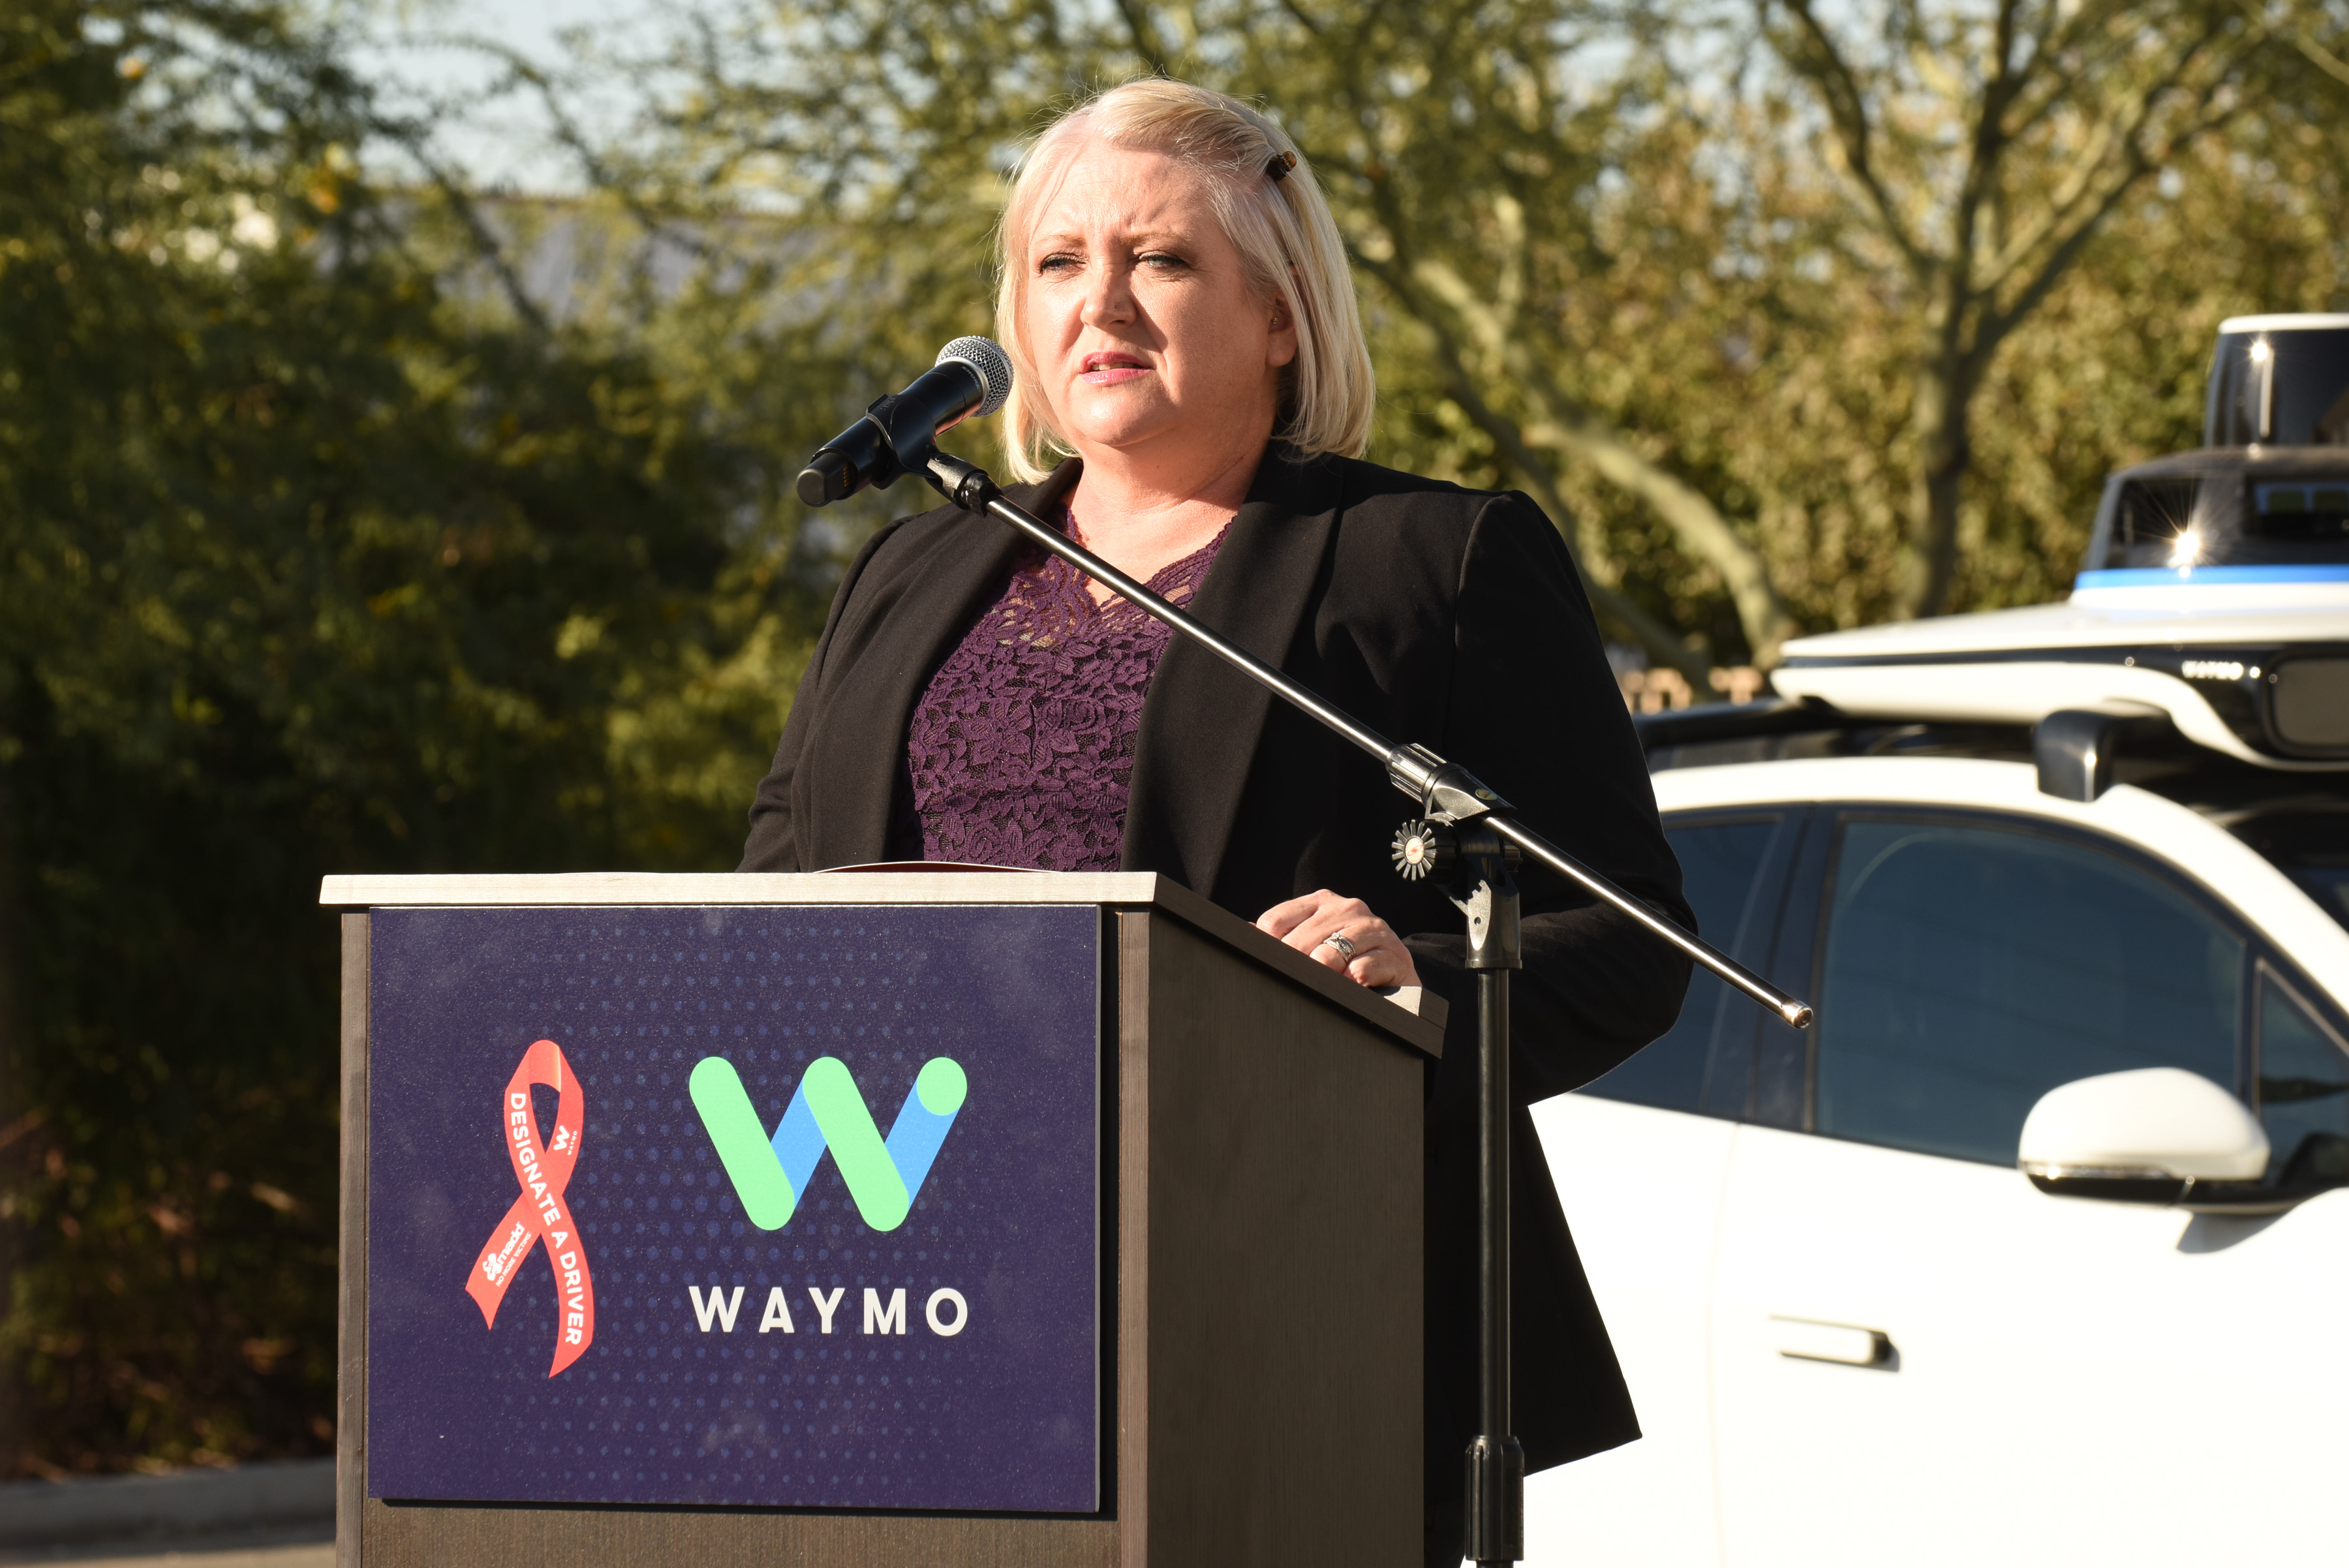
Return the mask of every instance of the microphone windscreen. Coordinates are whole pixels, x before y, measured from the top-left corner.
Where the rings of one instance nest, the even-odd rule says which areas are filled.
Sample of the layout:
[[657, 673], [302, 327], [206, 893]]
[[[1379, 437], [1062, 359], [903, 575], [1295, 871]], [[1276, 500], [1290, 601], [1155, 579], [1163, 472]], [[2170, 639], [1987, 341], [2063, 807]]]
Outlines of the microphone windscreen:
[[995, 342], [984, 337], [969, 336], [952, 340], [939, 352], [936, 363], [960, 362], [971, 368], [979, 377], [986, 389], [983, 402], [968, 417], [983, 419], [1000, 410], [1009, 400], [1012, 383], [1012, 368], [1007, 353]]

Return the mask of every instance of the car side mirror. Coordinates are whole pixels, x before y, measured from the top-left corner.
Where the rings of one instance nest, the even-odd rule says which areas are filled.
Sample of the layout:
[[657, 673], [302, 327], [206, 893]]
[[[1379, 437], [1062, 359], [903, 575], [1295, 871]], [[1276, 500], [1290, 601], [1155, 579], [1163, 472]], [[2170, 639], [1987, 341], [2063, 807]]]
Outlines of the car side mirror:
[[2235, 1096], [2202, 1076], [2177, 1068], [2157, 1067], [2097, 1075], [2059, 1086], [2040, 1098], [2024, 1122], [2017, 1162], [2035, 1187], [2051, 1195], [2234, 1211], [2288, 1206], [2291, 1197], [2258, 1184], [2270, 1164], [2270, 1142], [2257, 1119]]

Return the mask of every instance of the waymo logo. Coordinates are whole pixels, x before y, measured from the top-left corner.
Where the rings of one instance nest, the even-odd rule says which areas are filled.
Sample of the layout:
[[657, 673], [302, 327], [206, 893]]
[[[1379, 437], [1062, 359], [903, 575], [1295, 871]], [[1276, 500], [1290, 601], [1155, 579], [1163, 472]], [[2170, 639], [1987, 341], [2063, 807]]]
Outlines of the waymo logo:
[[732, 1064], [720, 1057], [704, 1058], [692, 1072], [688, 1087], [692, 1098], [750, 1222], [764, 1231], [777, 1231], [789, 1223], [827, 1147], [864, 1222], [877, 1231], [892, 1231], [904, 1222], [965, 1099], [968, 1086], [964, 1070], [949, 1057], [933, 1057], [920, 1070], [885, 1141], [846, 1064], [827, 1055], [812, 1062], [771, 1139]]

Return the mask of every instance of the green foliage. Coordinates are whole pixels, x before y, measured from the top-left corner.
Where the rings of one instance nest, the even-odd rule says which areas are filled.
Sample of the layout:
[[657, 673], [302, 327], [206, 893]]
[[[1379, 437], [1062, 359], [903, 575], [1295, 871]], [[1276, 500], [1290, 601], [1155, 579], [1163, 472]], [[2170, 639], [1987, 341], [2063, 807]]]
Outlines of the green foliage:
[[773, 334], [740, 327], [741, 301], [708, 290], [553, 331], [482, 296], [460, 210], [429, 193], [388, 199], [358, 179], [346, 149], [385, 132], [326, 51], [264, 11], [195, 5], [123, 11], [48, 0], [0, 22], [0, 981], [7, 1098], [0, 1113], [0, 1212], [15, 1265], [0, 1337], [17, 1426], [9, 1472], [316, 1451], [328, 1437], [335, 1340], [336, 930], [314, 901], [326, 870], [727, 866], [821, 607], [826, 546], [805, 557], [775, 500], [807, 431], [772, 415], [759, 384]]
[[[1560, 516], [1613, 628], [1698, 675], [1713, 659], [1771, 660], [1784, 637], [1924, 607], [1978, 607], [2047, 597], [2067, 586], [2107, 471], [2198, 439], [2197, 378], [2216, 321], [2240, 310], [2334, 307], [2349, 287], [2342, 240], [2313, 215], [2338, 209], [2349, 90], [2312, 66], [2316, 12], [2282, 7], [2262, 17], [2189, 0], [2155, 14], [2001, 1], [1989, 23], [1959, 7], [1857, 7], [1824, 23], [1838, 53], [1797, 47], [1806, 11], [1559, 0], [1226, 0], [1100, 6], [1061, 0], [712, 0], [647, 78], [689, 84], [654, 111], [647, 152], [597, 161], [608, 181], [656, 204], [753, 202], [837, 224], [821, 277], [867, 276], [886, 307], [874, 339], [904, 356], [964, 328], [987, 291], [975, 274], [1012, 152], [1051, 110], [1089, 90], [1157, 67], [1265, 103], [1312, 157], [1357, 256], [1383, 390], [1376, 457], [1473, 483], [1525, 485]], [[1819, 107], [1837, 67], [1865, 74], [1851, 119]], [[1941, 578], [1920, 567], [1950, 529], [1961, 546]], [[1874, 128], [1865, 180], [1846, 149], [1860, 122]], [[2007, 63], [1982, 53], [2002, 17]], [[1956, 349], [1942, 329], [1952, 307], [1967, 313]]]

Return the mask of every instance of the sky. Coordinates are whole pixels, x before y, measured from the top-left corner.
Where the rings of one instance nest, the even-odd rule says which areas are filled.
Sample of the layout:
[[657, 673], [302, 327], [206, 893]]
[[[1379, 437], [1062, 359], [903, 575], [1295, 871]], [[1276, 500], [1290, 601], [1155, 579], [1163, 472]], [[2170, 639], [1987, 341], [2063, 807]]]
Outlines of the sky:
[[524, 95], [488, 96], [504, 70], [499, 61], [476, 43], [502, 47], [537, 62], [558, 66], [565, 57], [565, 34], [584, 29], [600, 45], [650, 35], [648, 0], [359, 0], [357, 6], [340, 9], [367, 41], [353, 51], [355, 63], [370, 74], [396, 105], [437, 105], [438, 151], [479, 185], [545, 194], [576, 189], [580, 182], [553, 143], [549, 122], [535, 102]]

